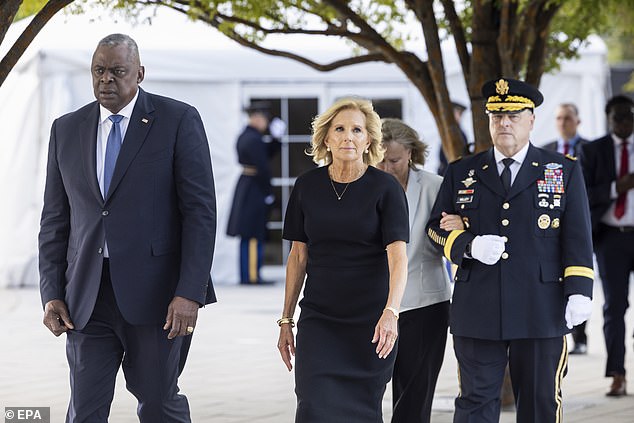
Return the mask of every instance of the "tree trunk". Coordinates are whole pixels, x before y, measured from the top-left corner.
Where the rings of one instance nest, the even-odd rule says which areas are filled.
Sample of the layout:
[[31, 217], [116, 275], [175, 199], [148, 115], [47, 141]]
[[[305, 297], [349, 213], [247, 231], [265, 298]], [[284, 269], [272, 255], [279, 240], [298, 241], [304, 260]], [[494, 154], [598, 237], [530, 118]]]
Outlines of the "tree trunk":
[[472, 53], [469, 79], [466, 81], [471, 101], [472, 115], [474, 131], [475, 147], [476, 153], [490, 148], [491, 142], [488, 127], [488, 119], [485, 113], [485, 106], [486, 100], [481, 93], [481, 87], [488, 80], [501, 77], [501, 64], [497, 41], [499, 22], [499, 12], [490, 0], [475, 0], [474, 5], [472, 39]]

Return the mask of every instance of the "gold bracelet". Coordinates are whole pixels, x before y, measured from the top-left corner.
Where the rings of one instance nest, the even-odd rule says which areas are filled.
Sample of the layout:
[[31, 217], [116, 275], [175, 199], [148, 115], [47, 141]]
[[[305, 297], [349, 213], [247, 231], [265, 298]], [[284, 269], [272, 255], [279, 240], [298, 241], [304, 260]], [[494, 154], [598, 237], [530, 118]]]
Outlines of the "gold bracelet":
[[278, 327], [279, 325], [280, 327], [284, 324], [289, 324], [292, 326], [290, 327], [295, 327], [295, 323], [293, 318], [291, 317], [283, 317], [277, 320]]
[[399, 319], [399, 312], [396, 308], [387, 306], [389, 307], [387, 307], [384, 308], [384, 312], [386, 310], [389, 310], [394, 315], [397, 320]]

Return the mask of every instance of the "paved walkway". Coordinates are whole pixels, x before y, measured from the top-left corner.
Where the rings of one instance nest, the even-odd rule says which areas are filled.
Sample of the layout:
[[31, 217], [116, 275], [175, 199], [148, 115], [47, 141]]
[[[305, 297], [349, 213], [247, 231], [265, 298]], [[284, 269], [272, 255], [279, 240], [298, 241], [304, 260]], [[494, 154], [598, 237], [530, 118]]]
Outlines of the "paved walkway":
[[[278, 331], [275, 321], [280, 316], [284, 285], [280, 282], [274, 286], [260, 287], [218, 286], [219, 303], [201, 310], [194, 341], [186, 369], [180, 380], [181, 389], [189, 397], [193, 421], [197, 423], [285, 423], [293, 421], [295, 401], [293, 390], [293, 374], [286, 371], [275, 347]], [[41, 323], [42, 313], [37, 289], [0, 290], [0, 324], [4, 329], [0, 367], [0, 409], [9, 406], [37, 407], [51, 406], [52, 423], [63, 423], [69, 392], [63, 336], [55, 339]], [[595, 293], [595, 312], [589, 324], [589, 354], [585, 356], [570, 356], [568, 375], [563, 384], [565, 422], [634, 423], [634, 395], [616, 399], [603, 396], [610, 380], [604, 378], [604, 353], [601, 312], [602, 296], [599, 288]], [[437, 388], [432, 421], [436, 423], [452, 422], [453, 398], [457, 391], [455, 360], [450, 340]], [[125, 389], [125, 382], [120, 374], [110, 421], [114, 423], [132, 423], [138, 421], [135, 416], [136, 401]], [[632, 351], [632, 338], [627, 338], [627, 368], [634, 372], [634, 355]], [[391, 399], [389, 385], [384, 401], [384, 420], [389, 422]], [[500, 422], [515, 422], [513, 412], [503, 412]], [[632, 334], [633, 315], [629, 312], [627, 333]], [[279, 276], [279, 270], [273, 270], [273, 276]]]

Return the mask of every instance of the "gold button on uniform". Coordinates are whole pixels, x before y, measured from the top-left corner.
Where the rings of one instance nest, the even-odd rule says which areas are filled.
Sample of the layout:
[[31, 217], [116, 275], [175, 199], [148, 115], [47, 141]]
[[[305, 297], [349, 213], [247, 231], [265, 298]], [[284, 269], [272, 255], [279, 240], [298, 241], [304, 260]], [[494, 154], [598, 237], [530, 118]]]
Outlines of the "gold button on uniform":
[[504, 202], [502, 206], [504, 210], [509, 209], [510, 205], [508, 202], [505, 202], [505, 204]]
[[503, 252], [501, 256], [501, 258], [506, 260], [509, 256], [510, 255], [506, 252]]
[[509, 220], [507, 219], [503, 219], [501, 222], [503, 226], [508, 226], [509, 224]]

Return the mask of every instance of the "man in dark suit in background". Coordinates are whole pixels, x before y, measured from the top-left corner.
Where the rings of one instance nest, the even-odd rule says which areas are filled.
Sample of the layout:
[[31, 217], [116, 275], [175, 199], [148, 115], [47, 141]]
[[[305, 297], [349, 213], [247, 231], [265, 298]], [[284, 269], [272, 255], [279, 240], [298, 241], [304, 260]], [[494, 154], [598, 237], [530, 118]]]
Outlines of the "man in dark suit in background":
[[[580, 153], [582, 145], [588, 142], [588, 141], [580, 137], [577, 131], [580, 121], [577, 106], [571, 103], [562, 103], [557, 107], [555, 115], [557, 129], [559, 136], [557, 139], [544, 145], [543, 148], [552, 151], [557, 151], [565, 156], [568, 155], [578, 157]], [[587, 354], [587, 348], [586, 321], [574, 327], [572, 331], [572, 335], [574, 342], [574, 348], [568, 353], [573, 354]]]
[[185, 362], [199, 307], [215, 301], [210, 275], [215, 238], [216, 218], [214, 186], [208, 142], [201, 119], [195, 108], [175, 100], [147, 93], [137, 86], [145, 78], [136, 43], [127, 35], [111, 34], [100, 41], [92, 57], [91, 73], [96, 101], [58, 119], [52, 124], [39, 244], [40, 288], [44, 310], [44, 323], [54, 335], [67, 334], [66, 348], [70, 372], [71, 397], [66, 422], [107, 422], [119, 367], [123, 368], [127, 388], [138, 400], [137, 414], [141, 422], [191, 422], [187, 397], [178, 393], [177, 379]]
[[[518, 422], [553, 422], [562, 420], [561, 382], [567, 368], [567, 348], [565, 335], [572, 327], [586, 320], [590, 316], [593, 279], [590, 216], [582, 172], [575, 159], [534, 147], [529, 139], [535, 118], [533, 110], [543, 102], [542, 94], [535, 88], [521, 81], [502, 78], [484, 83], [482, 88], [494, 148], [456, 161], [449, 165], [428, 222], [427, 232], [434, 245], [457, 266], [450, 315], [450, 325], [459, 372], [460, 394], [455, 403], [454, 422], [499, 422], [500, 394], [505, 368], [508, 362], [516, 401]], [[461, 215], [465, 230], [445, 230], [443, 213]]]
[[606, 371], [605, 376], [614, 379], [606, 395], [618, 397], [626, 395], [625, 363], [625, 314], [628, 307], [629, 281], [630, 275], [634, 268], [634, 179], [634, 101], [626, 96], [618, 95], [608, 101], [605, 108], [610, 133], [582, 147], [581, 159], [587, 187], [592, 218], [594, 247], [605, 300], [603, 309], [604, 321], [603, 328], [607, 353]]
[[236, 186], [228, 224], [227, 235], [240, 237], [240, 283], [247, 285], [261, 285], [274, 283], [261, 278], [260, 271], [263, 262], [264, 246], [268, 234], [267, 225], [269, 210], [274, 201], [274, 197], [271, 183], [271, 170], [269, 161], [281, 148], [280, 140], [287, 126], [280, 118], [271, 118], [271, 104], [266, 101], [253, 101], [245, 110], [248, 115], [248, 124], [238, 138], [236, 146], [239, 162], [242, 166], [243, 170]]
[[581, 122], [578, 113], [578, 108], [573, 103], [562, 103], [557, 107], [555, 116], [557, 129], [559, 136], [557, 139], [544, 145], [543, 148], [552, 151], [556, 151], [564, 155], [571, 155], [578, 158], [582, 145], [588, 142], [588, 141], [580, 137], [577, 131], [578, 127]]

